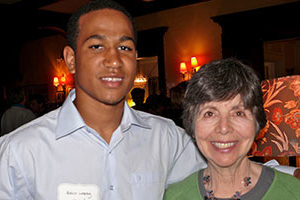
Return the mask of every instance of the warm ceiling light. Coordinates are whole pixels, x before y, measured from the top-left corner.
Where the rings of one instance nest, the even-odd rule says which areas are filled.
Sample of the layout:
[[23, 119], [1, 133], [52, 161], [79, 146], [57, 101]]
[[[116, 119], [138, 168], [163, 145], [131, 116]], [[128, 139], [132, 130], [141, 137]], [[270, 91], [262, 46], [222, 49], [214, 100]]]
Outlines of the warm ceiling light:
[[146, 78], [140, 73], [139, 72], [136, 76], [135, 80], [133, 81], [136, 83], [146, 83], [147, 82], [147, 78]]

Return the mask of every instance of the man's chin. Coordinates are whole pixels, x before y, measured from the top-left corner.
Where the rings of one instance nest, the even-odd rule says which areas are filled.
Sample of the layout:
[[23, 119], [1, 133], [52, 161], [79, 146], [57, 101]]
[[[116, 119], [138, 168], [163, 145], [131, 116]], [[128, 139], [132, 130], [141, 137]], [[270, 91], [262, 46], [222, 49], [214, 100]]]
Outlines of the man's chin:
[[119, 105], [119, 104], [124, 102], [125, 98], [125, 97], [122, 98], [118, 100], [114, 100], [110, 101], [106, 100], [108, 101], [102, 101], [102, 103], [106, 105], [113, 106]]

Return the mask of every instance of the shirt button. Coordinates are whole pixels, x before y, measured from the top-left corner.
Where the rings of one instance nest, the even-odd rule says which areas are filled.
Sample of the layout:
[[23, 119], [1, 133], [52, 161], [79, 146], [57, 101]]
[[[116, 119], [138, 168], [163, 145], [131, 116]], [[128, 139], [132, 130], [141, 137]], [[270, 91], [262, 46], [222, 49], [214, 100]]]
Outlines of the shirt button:
[[91, 130], [87, 127], [86, 126], [86, 131], [89, 133], [91, 133]]
[[112, 185], [110, 185], [109, 188], [109, 190], [114, 190], [114, 186]]

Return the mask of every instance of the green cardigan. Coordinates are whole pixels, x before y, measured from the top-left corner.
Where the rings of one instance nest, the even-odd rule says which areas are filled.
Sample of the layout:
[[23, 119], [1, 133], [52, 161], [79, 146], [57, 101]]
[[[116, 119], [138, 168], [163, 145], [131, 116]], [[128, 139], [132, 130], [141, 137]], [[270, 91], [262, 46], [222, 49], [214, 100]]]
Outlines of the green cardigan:
[[[270, 187], [264, 196], [262, 200], [286, 200], [284, 199], [293, 200], [300, 200], [300, 182], [297, 178], [287, 174], [278, 171], [273, 169], [275, 173], [273, 181]], [[201, 200], [203, 199], [200, 192], [198, 180], [198, 175], [199, 171], [194, 173], [182, 181], [174, 184], [170, 185], [166, 191], [163, 200]]]

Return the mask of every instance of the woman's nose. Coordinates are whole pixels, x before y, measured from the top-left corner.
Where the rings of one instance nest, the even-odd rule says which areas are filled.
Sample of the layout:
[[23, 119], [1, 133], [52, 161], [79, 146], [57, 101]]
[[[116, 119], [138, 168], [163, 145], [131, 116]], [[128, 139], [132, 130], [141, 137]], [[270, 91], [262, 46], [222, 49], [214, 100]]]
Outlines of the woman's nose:
[[232, 131], [231, 119], [230, 119], [227, 117], [220, 117], [220, 118], [217, 125], [217, 132], [221, 134], [226, 134]]

